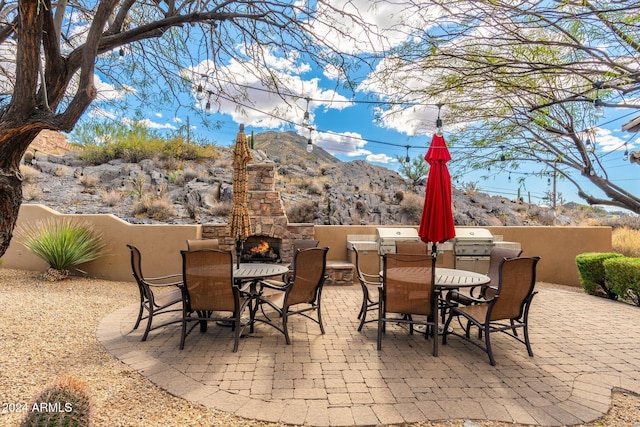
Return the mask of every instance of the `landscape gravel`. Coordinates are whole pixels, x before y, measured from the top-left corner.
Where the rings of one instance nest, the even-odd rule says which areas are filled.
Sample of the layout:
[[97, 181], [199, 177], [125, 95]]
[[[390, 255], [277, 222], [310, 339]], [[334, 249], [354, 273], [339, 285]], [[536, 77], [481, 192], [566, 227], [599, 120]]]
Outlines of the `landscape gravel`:
[[[170, 427], [201, 426], [277, 426], [282, 425], [239, 418], [172, 396], [107, 353], [95, 336], [98, 323], [103, 317], [117, 309], [136, 302], [138, 298], [137, 289], [133, 283], [107, 281], [76, 277], [57, 282], [46, 281], [40, 273], [0, 268], [0, 386], [0, 426], [18, 426], [30, 405], [41, 391], [54, 380], [63, 376], [74, 376], [85, 383], [91, 394], [95, 426], [165, 426]], [[614, 392], [612, 407], [607, 416], [584, 426], [640, 427], [640, 398], [628, 393]], [[505, 427], [513, 424], [475, 420], [456, 420], [443, 422], [419, 423], [414, 427], [456, 426]]]

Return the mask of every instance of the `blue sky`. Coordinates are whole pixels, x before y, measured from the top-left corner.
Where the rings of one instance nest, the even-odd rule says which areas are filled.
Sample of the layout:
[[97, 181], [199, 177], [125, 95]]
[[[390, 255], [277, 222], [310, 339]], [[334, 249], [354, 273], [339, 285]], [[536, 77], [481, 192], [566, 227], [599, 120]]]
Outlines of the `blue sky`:
[[[220, 121], [221, 129], [207, 130], [196, 114], [187, 108], [178, 108], [174, 105], [144, 108], [147, 126], [172, 131], [189, 122], [193, 135], [223, 145], [233, 144], [239, 124], [244, 124], [247, 132], [278, 131], [295, 131], [307, 138], [310, 132], [302, 126], [304, 111], [308, 109], [315, 130], [311, 135], [313, 142], [344, 161], [362, 159], [377, 165], [394, 169], [398, 169], [397, 156], [406, 157], [408, 144], [410, 158], [424, 155], [433, 134], [438, 110], [434, 101], [418, 102], [415, 107], [397, 116], [380, 121], [376, 120], [377, 106], [368, 101], [380, 98], [376, 85], [370, 81], [351, 92], [336, 90], [336, 71], [328, 68], [320, 69], [311, 62], [289, 55], [286, 59], [277, 52], [264, 50], [271, 71], [286, 83], [291, 96], [285, 101], [262, 86], [246, 69], [246, 65], [231, 59], [219, 72], [232, 77], [250, 100], [242, 104], [216, 96], [217, 91], [208, 80], [201, 78], [212, 65], [205, 61], [183, 70], [183, 76], [194, 82], [192, 94], [184, 94], [182, 102], [193, 106], [213, 121]], [[637, 150], [640, 143], [637, 135], [619, 130], [624, 123], [639, 114], [638, 110], [607, 108], [605, 116], [596, 123], [596, 149], [601, 152], [611, 181], [634, 193], [640, 193], [640, 166], [623, 161], [624, 150]], [[533, 176], [539, 165], [523, 165], [518, 171], [504, 172], [488, 179], [482, 179], [488, 172], [484, 170], [454, 178], [454, 185], [460, 186], [474, 182], [480, 191], [515, 199], [519, 187], [523, 197], [535, 204], [549, 203], [542, 198], [551, 189], [549, 176], [538, 178]], [[393, 16], [381, 10], [369, 10], [364, 5], [360, 12], [381, 27], [394, 28], [403, 20], [420, 19], [424, 17]], [[565, 201], [583, 202], [577, 196], [575, 186], [559, 179], [557, 190]], [[401, 43], [408, 32], [385, 32], [387, 36], [384, 42], [391, 46]], [[105, 83], [97, 85], [103, 97], [110, 98], [123, 95]], [[597, 196], [603, 196], [586, 179], [574, 173], [575, 180]], [[101, 103], [89, 115], [99, 114], [108, 117], [118, 118], [116, 110], [111, 109], [101, 110]], [[444, 126], [445, 140], [456, 127], [445, 121]], [[200, 100], [195, 88], [202, 83], [205, 96]], [[217, 81], [231, 93], [235, 92], [231, 84], [224, 81]], [[354, 43], [347, 50], [358, 51], [364, 48]], [[122, 97], [120, 102], [133, 103], [133, 97]], [[450, 165], [452, 177], [457, 175], [455, 165]], [[446, 100], [438, 100], [444, 104], [443, 111], [447, 109]], [[456, 155], [469, 155], [467, 150]], [[455, 157], [456, 147], [450, 147]], [[206, 97], [208, 89], [213, 94]], [[205, 109], [208, 102], [211, 109]]]
[[[311, 83], [300, 79], [301, 86], [310, 88], [307, 96], [304, 89], [300, 91], [301, 96], [293, 101], [298, 107], [296, 111], [290, 110], [284, 115], [286, 120], [276, 120], [270, 112], [282, 102], [278, 97], [262, 90], [253, 90], [255, 98], [263, 98], [263, 102], [257, 101], [255, 107], [246, 106], [239, 110], [235, 103], [211, 100], [212, 109], [205, 111], [207, 99], [198, 100], [194, 92], [190, 97], [190, 101], [213, 121], [220, 121], [221, 129], [207, 130], [196, 114], [186, 109], [175, 109], [174, 105], [161, 109], [147, 109], [147, 123], [151, 128], [174, 130], [189, 121], [193, 136], [205, 138], [220, 145], [231, 145], [235, 139], [239, 124], [245, 124], [247, 132], [280, 131], [294, 131], [307, 138], [309, 131], [301, 126], [307, 104], [306, 97], [310, 98], [308, 107], [313, 126], [318, 130], [311, 132], [312, 142], [328, 151], [342, 161], [365, 160], [373, 164], [398, 170], [396, 157], [406, 157], [408, 144], [410, 158], [424, 155], [435, 128], [437, 108], [429, 104], [418, 106], [413, 119], [418, 125], [409, 126], [404, 123], [386, 123], [385, 127], [375, 120], [375, 105], [368, 102], [366, 97], [367, 93], [343, 94], [332, 92], [333, 81], [309, 70], [314, 77]], [[604, 118], [600, 118], [596, 135], [597, 149], [601, 152], [611, 180], [630, 191], [640, 193], [640, 166], [623, 161], [626, 140], [628, 150], [637, 149], [639, 141], [636, 134], [621, 131], [622, 124], [638, 115], [637, 111], [608, 108]], [[506, 172], [484, 179], [487, 171], [483, 170], [454, 178], [454, 185], [461, 188], [467, 183], [475, 183], [480, 191], [515, 199], [519, 188], [521, 196], [535, 204], [549, 204], [544, 195], [552, 190], [550, 175], [541, 178], [534, 176], [537, 165], [523, 164], [519, 171]], [[558, 179], [557, 192], [566, 201], [584, 202], [577, 196], [575, 187], [571, 183]], [[584, 177], [574, 175], [576, 180], [588, 190], [600, 194]], [[444, 122], [444, 138], [456, 129]], [[452, 177], [457, 175], [455, 165], [450, 165]], [[450, 147], [451, 151], [455, 152], [455, 147]]]

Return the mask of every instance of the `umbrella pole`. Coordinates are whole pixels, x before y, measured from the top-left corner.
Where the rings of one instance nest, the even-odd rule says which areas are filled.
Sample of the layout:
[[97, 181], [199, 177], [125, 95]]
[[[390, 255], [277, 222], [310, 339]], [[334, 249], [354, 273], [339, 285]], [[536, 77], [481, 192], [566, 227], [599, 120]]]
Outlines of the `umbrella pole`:
[[242, 251], [243, 253], [244, 243], [243, 245], [244, 241], [243, 239], [237, 239], [236, 242], [236, 257], [237, 267], [239, 268], [241, 257]]

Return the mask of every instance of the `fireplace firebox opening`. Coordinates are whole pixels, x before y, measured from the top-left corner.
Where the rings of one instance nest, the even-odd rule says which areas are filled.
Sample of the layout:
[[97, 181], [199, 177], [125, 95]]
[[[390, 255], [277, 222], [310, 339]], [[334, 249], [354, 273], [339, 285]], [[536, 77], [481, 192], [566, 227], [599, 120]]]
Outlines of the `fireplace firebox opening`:
[[265, 262], [276, 263], [281, 261], [280, 252], [282, 241], [281, 239], [265, 236], [251, 236], [246, 239], [244, 243], [240, 261], [243, 262]]

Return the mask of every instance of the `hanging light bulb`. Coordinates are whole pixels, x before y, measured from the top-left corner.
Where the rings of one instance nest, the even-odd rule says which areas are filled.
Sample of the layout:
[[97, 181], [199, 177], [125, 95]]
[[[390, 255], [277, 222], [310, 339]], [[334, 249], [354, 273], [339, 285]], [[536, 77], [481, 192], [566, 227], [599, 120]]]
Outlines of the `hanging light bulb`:
[[509, 171], [508, 178], [508, 182], [511, 182], [511, 174]]
[[196, 91], [196, 97], [199, 101], [200, 100], [204, 99], [205, 95], [204, 87], [203, 83], [207, 81], [207, 76], [205, 75], [201, 75], [201, 80], [198, 85]]
[[625, 151], [623, 155], [623, 161], [625, 161], [625, 162], [629, 160], [629, 153], [626, 142], [625, 144]]
[[439, 117], [436, 121], [436, 135], [438, 136], [442, 136], [443, 134], [443, 128], [442, 121]]
[[310, 153], [312, 152], [314, 148], [313, 145], [312, 140], [310, 137], [307, 142], [307, 146], [306, 148], [308, 153]]
[[410, 146], [408, 144], [406, 147], [407, 153], [405, 158], [405, 162], [408, 163], [410, 162], [409, 151]]
[[124, 62], [124, 57], [125, 53], [123, 48], [121, 47], [119, 50], [119, 58], [118, 58], [120, 62]]
[[304, 113], [302, 125], [303, 125], [303, 127], [309, 128], [311, 125], [309, 110], [309, 106], [310, 98], [305, 98], [306, 100], [306, 109]]
[[594, 114], [593, 112], [594, 117], [599, 118], [600, 118], [604, 117], [605, 113], [604, 111], [604, 107], [601, 99], [597, 98], [596, 98], [593, 103], [594, 107]]
[[437, 136], [442, 136], [443, 134], [443, 124], [441, 119], [440, 116], [441, 107], [444, 105], [440, 103], [435, 105], [438, 107], [438, 115], [436, 121], [436, 132], [435, 132]]

